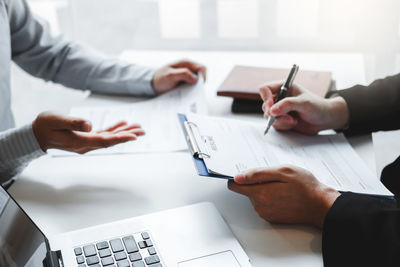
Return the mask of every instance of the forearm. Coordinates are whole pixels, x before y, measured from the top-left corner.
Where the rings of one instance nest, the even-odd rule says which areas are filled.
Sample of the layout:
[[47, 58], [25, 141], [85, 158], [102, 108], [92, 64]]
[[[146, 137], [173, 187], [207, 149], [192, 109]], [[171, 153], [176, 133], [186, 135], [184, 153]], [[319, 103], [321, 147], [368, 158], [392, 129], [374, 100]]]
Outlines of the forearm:
[[[86, 89], [95, 92], [107, 94], [132, 95], [145, 96], [154, 96], [155, 92], [152, 86], [152, 81], [155, 71], [153, 68], [126, 63], [116, 59], [108, 58], [92, 49], [79, 44], [68, 42], [64, 42], [65, 49], [60, 49], [60, 54], [55, 55], [62, 58], [58, 66], [49, 64], [47, 68], [41, 75], [42, 77], [64, 85], [71, 88], [80, 89]], [[44, 77], [50, 73], [52, 77]]]
[[44, 153], [41, 149], [33, 133], [31, 125], [27, 125], [23, 127], [11, 129], [0, 133], [0, 184], [2, 184], [15, 176], [20, 173], [23, 169], [30, 161], [43, 155]]
[[92, 68], [88, 76], [87, 82], [85, 86], [88, 89], [95, 92], [113, 94], [151, 96], [155, 96], [156, 94], [152, 85], [152, 81], [154, 77], [155, 71], [153, 68], [126, 63], [119, 60], [111, 59], [104, 59], [96, 65], [96, 67]]
[[322, 242], [324, 262], [324, 266], [398, 266], [400, 263], [400, 258], [397, 251], [400, 246], [400, 234], [399, 230], [400, 216], [400, 210], [396, 207], [394, 203], [386, 200], [380, 200], [368, 196], [350, 193], [344, 193], [337, 199], [325, 218], [323, 229], [323, 242]]
[[335, 92], [346, 101], [349, 111], [349, 121], [348, 128], [345, 132], [352, 134], [365, 133], [380, 130], [390, 130], [400, 128], [400, 120], [398, 120], [400, 113], [400, 74], [383, 79], [377, 80], [368, 86], [364, 86], [358, 85], [348, 89]]
[[105, 57], [104, 55], [82, 45], [66, 41], [61, 36], [56, 37], [52, 36], [48, 24], [41, 19], [34, 16], [24, 0], [7, 0], [8, 11], [11, 34], [12, 58], [16, 63], [26, 71], [33, 75], [44, 79], [63, 84], [68, 87], [105, 93], [118, 94], [147, 95], [156, 95], [151, 84], [155, 71], [153, 69], [141, 66], [129, 64]]

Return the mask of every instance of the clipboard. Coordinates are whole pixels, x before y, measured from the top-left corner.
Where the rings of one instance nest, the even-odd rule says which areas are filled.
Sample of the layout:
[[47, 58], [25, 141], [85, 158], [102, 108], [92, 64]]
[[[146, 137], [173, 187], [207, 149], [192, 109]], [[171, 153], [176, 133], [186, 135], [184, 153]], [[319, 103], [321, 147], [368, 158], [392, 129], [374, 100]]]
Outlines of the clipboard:
[[[208, 177], [212, 177], [224, 179], [233, 180], [233, 177], [225, 175], [220, 175], [214, 172], [210, 172], [206, 165], [207, 159], [211, 159], [211, 155], [209, 152], [209, 146], [207, 145], [208, 135], [203, 135], [201, 129], [197, 126], [195, 121], [189, 121], [187, 116], [184, 114], [178, 114], [178, 118], [187, 144], [193, 160], [196, 169], [199, 176]], [[396, 203], [396, 199], [390, 195], [384, 195], [365, 192], [366, 193], [357, 193], [359, 194], [368, 195], [382, 201], [388, 201]], [[347, 190], [340, 190], [340, 188], [336, 188], [340, 193], [347, 192], [347, 191], [351, 192], [353, 191]]]
[[226, 176], [214, 174], [209, 172], [204, 161], [204, 158], [208, 158], [212, 156], [206, 151], [202, 151], [196, 139], [194, 131], [199, 131], [198, 127], [195, 123], [188, 121], [186, 115], [178, 113], [178, 118], [190, 152], [196, 169], [199, 176], [219, 178], [224, 179], [233, 180], [233, 177]]

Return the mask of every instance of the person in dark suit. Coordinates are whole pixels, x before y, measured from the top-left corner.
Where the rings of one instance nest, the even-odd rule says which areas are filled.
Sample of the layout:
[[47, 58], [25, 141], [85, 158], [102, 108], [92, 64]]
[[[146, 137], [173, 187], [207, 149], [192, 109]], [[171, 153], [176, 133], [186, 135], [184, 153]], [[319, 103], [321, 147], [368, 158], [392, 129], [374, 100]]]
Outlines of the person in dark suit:
[[[279, 166], [275, 168], [255, 170], [236, 176], [233, 182], [229, 182], [228, 186], [231, 190], [249, 197], [257, 213], [267, 221], [282, 223], [309, 223], [321, 228], [323, 237], [322, 242], [324, 266], [400, 266], [400, 209], [396, 202], [381, 199], [371, 196], [347, 192], [341, 193], [322, 184], [309, 171], [293, 166]], [[263, 108], [266, 118], [271, 114], [278, 117], [273, 126], [278, 130], [291, 130], [310, 135], [317, 134], [320, 130], [333, 129], [342, 131], [347, 135], [367, 133], [375, 131], [400, 129], [400, 74], [377, 80], [368, 86], [358, 85], [346, 90], [337, 91], [328, 95], [325, 99], [313, 95], [301, 87], [294, 85], [290, 90], [288, 97], [274, 105], [274, 101], [281, 84], [265, 85], [260, 91], [264, 101]], [[400, 199], [400, 157], [382, 171], [381, 180], [389, 190], [395, 194], [396, 199]]]

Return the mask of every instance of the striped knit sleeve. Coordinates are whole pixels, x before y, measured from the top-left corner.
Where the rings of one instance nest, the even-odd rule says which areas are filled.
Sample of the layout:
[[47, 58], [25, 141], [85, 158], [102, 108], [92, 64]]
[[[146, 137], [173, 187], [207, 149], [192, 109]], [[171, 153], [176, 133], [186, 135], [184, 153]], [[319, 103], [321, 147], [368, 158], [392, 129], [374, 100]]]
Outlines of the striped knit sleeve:
[[3, 184], [17, 175], [26, 167], [28, 163], [34, 159], [39, 157], [45, 154], [42, 150], [34, 135], [31, 124], [30, 124], [20, 128], [14, 128], [0, 133], [0, 184]]

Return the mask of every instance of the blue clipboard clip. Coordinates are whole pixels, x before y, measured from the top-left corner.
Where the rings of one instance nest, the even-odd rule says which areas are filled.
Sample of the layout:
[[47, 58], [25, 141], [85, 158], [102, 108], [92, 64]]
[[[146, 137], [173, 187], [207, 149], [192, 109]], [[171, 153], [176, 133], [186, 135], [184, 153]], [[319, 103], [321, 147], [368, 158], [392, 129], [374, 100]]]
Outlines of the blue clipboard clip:
[[196, 140], [195, 130], [199, 130], [197, 125], [195, 123], [188, 121], [186, 115], [182, 114], [178, 114], [179, 121], [181, 126], [190, 152], [192, 156], [195, 167], [199, 176], [212, 177], [224, 179], [234, 179], [231, 177], [215, 174], [209, 172], [204, 161], [205, 158], [209, 158], [212, 156], [207, 152], [201, 150], [201, 146], [198, 144], [198, 140]]

